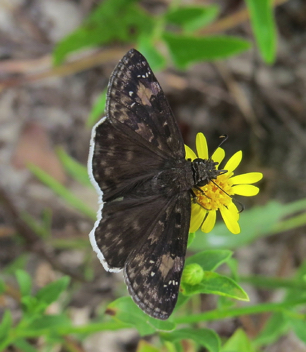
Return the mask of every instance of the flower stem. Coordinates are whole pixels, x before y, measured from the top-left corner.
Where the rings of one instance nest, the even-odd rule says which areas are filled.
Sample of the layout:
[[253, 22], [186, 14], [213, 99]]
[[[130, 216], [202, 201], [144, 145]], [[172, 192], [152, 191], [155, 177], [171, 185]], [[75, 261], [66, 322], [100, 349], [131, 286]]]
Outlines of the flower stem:
[[235, 317], [243, 315], [256, 314], [267, 312], [278, 312], [283, 310], [289, 308], [306, 303], [306, 298], [302, 298], [294, 300], [289, 300], [284, 302], [278, 303], [267, 303], [259, 304], [251, 306], [235, 308], [226, 309], [222, 310], [218, 309], [199, 314], [192, 315], [180, 317], [175, 319], [175, 323], [179, 324], [184, 323], [195, 323], [199, 322], [217, 320], [226, 318], [231, 317]]

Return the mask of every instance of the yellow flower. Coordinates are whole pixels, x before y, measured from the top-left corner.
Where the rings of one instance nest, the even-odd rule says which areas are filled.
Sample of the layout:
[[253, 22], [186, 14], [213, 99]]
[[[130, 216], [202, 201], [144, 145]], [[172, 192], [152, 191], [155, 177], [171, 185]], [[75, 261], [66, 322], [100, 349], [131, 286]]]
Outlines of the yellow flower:
[[[229, 231], [235, 234], [240, 233], [240, 227], [238, 223], [239, 217], [239, 212], [236, 206], [233, 202], [232, 196], [236, 195], [249, 196], [254, 196], [258, 194], [259, 188], [251, 184], [263, 179], [262, 173], [256, 172], [248, 173], [234, 176], [234, 171], [240, 163], [242, 158], [242, 151], [237, 151], [228, 161], [223, 168], [227, 172], [218, 176], [217, 178], [201, 188], [202, 192], [199, 189], [193, 188], [193, 191], [197, 198], [192, 204], [190, 228], [189, 233], [194, 232], [200, 228], [203, 232], [208, 233], [213, 229], [216, 221], [216, 213], [218, 209]], [[198, 133], [196, 137], [196, 143], [197, 155], [185, 144], [186, 158], [193, 160], [198, 158], [205, 159], [209, 159], [206, 138], [202, 133]], [[210, 158], [215, 162], [221, 163], [225, 156], [224, 150], [219, 147]]]

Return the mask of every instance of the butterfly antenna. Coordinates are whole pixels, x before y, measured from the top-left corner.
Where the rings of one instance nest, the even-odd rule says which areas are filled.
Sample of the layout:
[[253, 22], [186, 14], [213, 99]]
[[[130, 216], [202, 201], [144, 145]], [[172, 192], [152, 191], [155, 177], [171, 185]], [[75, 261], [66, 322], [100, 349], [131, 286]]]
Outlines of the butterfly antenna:
[[223, 145], [227, 140], [228, 139], [228, 135], [222, 135], [218, 137], [223, 139], [222, 140], [219, 144], [215, 149], [214, 151], [209, 158], [209, 160], [211, 160], [211, 156], [215, 153], [217, 149]]
[[240, 209], [238, 209], [238, 213], [241, 213], [245, 208], [243, 204], [232, 196], [230, 195], [217, 184], [212, 180], [209, 180], [217, 187], [229, 197], [233, 200], [234, 203], [239, 205]]

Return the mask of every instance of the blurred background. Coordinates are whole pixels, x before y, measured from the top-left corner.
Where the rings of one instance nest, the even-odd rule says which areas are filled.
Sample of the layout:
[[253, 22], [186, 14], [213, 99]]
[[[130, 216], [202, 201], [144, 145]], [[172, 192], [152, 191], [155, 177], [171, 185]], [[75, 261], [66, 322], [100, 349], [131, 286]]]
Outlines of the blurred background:
[[[11, 351], [149, 351], [146, 346], [166, 351], [164, 344], [156, 343], [155, 336], [142, 339], [136, 329], [110, 325], [94, 329], [91, 322], [112, 321], [104, 312], [107, 305], [116, 298], [128, 295], [121, 274], [105, 273], [89, 243], [88, 235], [93, 225], [97, 208], [97, 195], [87, 178], [86, 167], [92, 125], [103, 113], [107, 82], [118, 60], [133, 46], [142, 52], [150, 63], [168, 99], [180, 126], [186, 144], [193, 148], [196, 133], [201, 131], [206, 135], [210, 151], [216, 149], [221, 134], [227, 134], [229, 139], [224, 146], [227, 158], [240, 149], [244, 156], [238, 173], [258, 171], [265, 175], [258, 185], [261, 190], [257, 197], [241, 200], [247, 209], [241, 215], [241, 235], [232, 235], [220, 223], [211, 234], [198, 233], [190, 250], [229, 249], [235, 251], [232, 266], [237, 265], [240, 282], [248, 294], [252, 305], [270, 302], [283, 302], [289, 293], [285, 289], [289, 287], [302, 295], [305, 291], [306, 215], [306, 114], [306, 4], [304, 0], [161, 1], [89, 0], [0, 0], [0, 266], [1, 270], [0, 301], [0, 349]], [[240, 328], [254, 345], [254, 350], [267, 351], [306, 351], [306, 328], [303, 310], [291, 314], [301, 314], [302, 322], [289, 323], [283, 316], [272, 316], [278, 323], [267, 327], [271, 314], [265, 313], [218, 320], [208, 324], [225, 342]], [[198, 296], [196, 312], [216, 308], [215, 296]], [[53, 296], [38, 308], [37, 291], [55, 282]], [[29, 313], [32, 318], [38, 314], [46, 329], [39, 330], [39, 322], [29, 323]], [[184, 351], [205, 351], [204, 347], [182, 344]], [[59, 330], [70, 325], [90, 328], [78, 331]], [[42, 320], [47, 315], [58, 316], [57, 321]], [[253, 351], [244, 346], [243, 352]]]

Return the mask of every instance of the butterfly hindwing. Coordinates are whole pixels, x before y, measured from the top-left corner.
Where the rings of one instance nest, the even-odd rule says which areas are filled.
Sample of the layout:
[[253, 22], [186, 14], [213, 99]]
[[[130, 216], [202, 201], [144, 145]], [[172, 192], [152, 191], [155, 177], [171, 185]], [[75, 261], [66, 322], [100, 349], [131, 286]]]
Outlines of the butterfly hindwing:
[[137, 51], [133, 49], [126, 54], [118, 64], [113, 73], [109, 84], [107, 106], [106, 111], [108, 116], [113, 123], [118, 123], [127, 127], [147, 141], [153, 146], [157, 148], [169, 156], [183, 158], [185, 156], [183, 139], [168, 102], [146, 59]]
[[118, 271], [123, 268], [128, 256], [135, 248], [138, 244], [146, 239], [150, 230], [156, 223], [161, 216], [160, 214], [165, 211], [169, 202], [167, 198], [154, 195], [138, 198], [119, 198], [113, 201], [104, 203], [102, 211], [102, 218], [97, 221], [96, 225], [91, 234], [91, 240], [97, 253], [99, 258], [106, 270], [114, 271]]
[[174, 309], [178, 295], [181, 276], [184, 264], [187, 244], [190, 215], [190, 198], [189, 191], [178, 195], [172, 199], [170, 203], [155, 223], [146, 237], [130, 254], [127, 259], [124, 270], [125, 279], [130, 293], [137, 305], [149, 315], [159, 319], [167, 319]]

